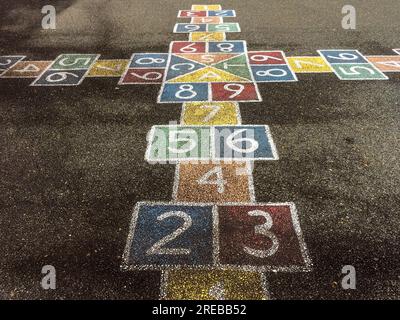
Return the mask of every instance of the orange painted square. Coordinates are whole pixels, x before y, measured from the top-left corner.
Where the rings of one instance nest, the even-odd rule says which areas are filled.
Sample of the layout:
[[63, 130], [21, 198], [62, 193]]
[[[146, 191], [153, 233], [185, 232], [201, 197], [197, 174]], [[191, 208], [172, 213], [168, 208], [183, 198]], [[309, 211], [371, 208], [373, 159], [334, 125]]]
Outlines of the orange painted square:
[[17, 63], [13, 66], [13, 67], [6, 71], [2, 76], [4, 78], [35, 78], [39, 76], [52, 62], [53, 61], [21, 61]]
[[215, 203], [230, 202], [250, 202], [255, 200], [254, 196], [252, 176], [250, 166], [244, 162], [230, 163], [189, 163], [185, 162], [178, 165], [174, 189], [174, 197], [176, 201], [185, 202], [211, 202]]
[[382, 72], [400, 72], [400, 55], [395, 55], [391, 56], [368, 56], [366, 57], [368, 61], [369, 61]]
[[208, 24], [210, 23], [219, 24], [223, 23], [223, 18], [221, 17], [192, 17], [191, 22], [191, 24]]

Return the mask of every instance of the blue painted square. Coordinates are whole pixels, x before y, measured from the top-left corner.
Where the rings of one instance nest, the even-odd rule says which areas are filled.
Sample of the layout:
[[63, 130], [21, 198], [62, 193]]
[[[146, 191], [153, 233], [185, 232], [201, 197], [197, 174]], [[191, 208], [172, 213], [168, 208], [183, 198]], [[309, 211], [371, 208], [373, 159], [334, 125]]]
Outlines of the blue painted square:
[[60, 70], [47, 70], [37, 79], [30, 85], [35, 86], [70, 86], [79, 85], [83, 79], [84, 75], [86, 74], [87, 70], [64, 70], [66, 71]]
[[211, 17], [236, 17], [235, 11], [233, 10], [216, 10], [214, 11], [208, 11], [208, 16]]
[[136, 266], [151, 266], [155, 267], [185, 265], [211, 265], [213, 262], [213, 214], [211, 205], [202, 205], [146, 204], [140, 204], [137, 209], [136, 225], [134, 226], [132, 242], [129, 251], [129, 255], [128, 264]]
[[159, 102], [163, 103], [176, 102], [176, 103], [183, 102], [195, 102], [208, 101], [209, 92], [209, 87], [207, 83], [165, 83], [162, 89], [162, 91], [159, 97]]
[[192, 24], [182, 23], [178, 23], [175, 25], [174, 32], [177, 33], [182, 33], [199, 32], [203, 32], [207, 31], [207, 25], [205, 24]]
[[288, 65], [253, 65], [251, 67], [253, 74], [254, 80], [257, 82], [282, 82], [297, 81], [296, 77], [289, 67]]
[[165, 68], [167, 64], [168, 57], [168, 53], [137, 53], [139, 54], [134, 54], [130, 63], [129, 68]]
[[330, 64], [347, 63], [368, 63], [368, 61], [356, 50], [319, 50], [319, 52]]
[[268, 127], [266, 126], [259, 126], [218, 126], [214, 127], [214, 154], [215, 158], [220, 159], [260, 160], [260, 159], [269, 160], [277, 159], [274, 143], [267, 133]]
[[24, 56], [0, 56], [0, 71], [3, 71], [8, 69], [15, 65], [18, 62], [24, 58], [26, 57]]
[[219, 42], [208, 42], [209, 46], [208, 52], [211, 53], [223, 53], [227, 54], [232, 53], [241, 53], [246, 51], [246, 46], [244, 41], [223, 41]]

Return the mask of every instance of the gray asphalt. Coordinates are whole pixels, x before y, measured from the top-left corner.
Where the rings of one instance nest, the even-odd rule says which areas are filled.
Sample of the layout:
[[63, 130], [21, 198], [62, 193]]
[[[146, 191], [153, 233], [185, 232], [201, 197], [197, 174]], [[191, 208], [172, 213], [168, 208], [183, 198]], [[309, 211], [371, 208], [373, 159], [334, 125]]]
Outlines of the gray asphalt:
[[[29, 87], [29, 79], [0, 79], [0, 299], [157, 299], [160, 279], [158, 272], [121, 272], [119, 267], [133, 207], [138, 200], [171, 201], [174, 165], [150, 165], [144, 161], [147, 131], [155, 124], [165, 124], [180, 117], [181, 105], [156, 104], [158, 85], [117, 87], [117, 79], [86, 79], [80, 86], [59, 88]], [[281, 158], [277, 162], [256, 162], [254, 173], [256, 195], [259, 202], [296, 202], [304, 237], [314, 264], [314, 272], [268, 274], [269, 289], [274, 299], [400, 299], [399, 254], [400, 207], [399, 116], [400, 74], [389, 74], [390, 81], [340, 81], [332, 74], [300, 75], [297, 83], [259, 85], [264, 102], [240, 104], [243, 124], [269, 124]], [[0, 28], [0, 55], [23, 54], [31, 60], [51, 60], [61, 53], [99, 53], [104, 58], [129, 58], [133, 52], [166, 52], [170, 41], [187, 39], [186, 35], [174, 35], [172, 31], [179, 9], [190, 9], [191, 1], [105, 1], [98, 0], [52, 1], [58, 10], [57, 31], [41, 31], [41, 7], [50, 1], [2, 1]], [[246, 39], [250, 49], [281, 49], [288, 55], [316, 55], [316, 49], [345, 48], [359, 49], [364, 54], [393, 54], [391, 49], [400, 47], [398, 13], [400, 6], [397, 0], [369, 1], [254, 1], [219, 1], [225, 9], [236, 9], [238, 17], [230, 20], [240, 23], [242, 33], [229, 35], [229, 39]], [[41, 267], [49, 263], [57, 268], [57, 290], [47, 291], [40, 288]], [[357, 8], [357, 29], [349, 32], [341, 28], [341, 7], [349, 2]], [[340, 285], [341, 267], [349, 264], [355, 266], [357, 273], [357, 290], [344, 291]]]

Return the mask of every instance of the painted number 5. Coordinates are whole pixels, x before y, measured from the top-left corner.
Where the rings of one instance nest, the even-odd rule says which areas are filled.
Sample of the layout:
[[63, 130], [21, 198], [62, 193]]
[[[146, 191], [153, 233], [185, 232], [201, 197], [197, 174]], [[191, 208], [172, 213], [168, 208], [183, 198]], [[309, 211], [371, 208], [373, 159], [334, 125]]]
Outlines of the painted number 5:
[[279, 243], [277, 238], [275, 234], [273, 234], [270, 230], [273, 224], [272, 218], [269, 213], [259, 210], [255, 210], [248, 212], [248, 216], [256, 216], [254, 217], [260, 216], [264, 218], [265, 222], [260, 225], [256, 225], [254, 230], [255, 234], [259, 234], [264, 236], [270, 239], [272, 243], [271, 247], [266, 250], [255, 249], [245, 246], [244, 247], [244, 251], [248, 254], [260, 258], [265, 258], [274, 255], [277, 251], [279, 247]]

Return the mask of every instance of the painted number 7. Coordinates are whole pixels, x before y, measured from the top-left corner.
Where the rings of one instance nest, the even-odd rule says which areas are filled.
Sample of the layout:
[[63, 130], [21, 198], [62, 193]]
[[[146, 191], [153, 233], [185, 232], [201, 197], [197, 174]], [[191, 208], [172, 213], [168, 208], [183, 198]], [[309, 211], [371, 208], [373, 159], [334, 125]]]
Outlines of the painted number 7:
[[262, 235], [270, 239], [272, 243], [271, 247], [266, 250], [254, 249], [246, 246], [242, 249], [248, 254], [260, 258], [265, 258], [274, 255], [277, 251], [279, 247], [279, 243], [277, 238], [275, 234], [274, 234], [269, 230], [272, 228], [273, 222], [272, 218], [269, 213], [259, 210], [255, 210], [248, 212], [248, 215], [255, 217], [260, 216], [264, 218], [265, 222], [260, 225], [256, 225], [254, 230], [256, 234]]
[[219, 111], [220, 111], [221, 107], [222, 106], [216, 105], [203, 105], [199, 108], [204, 109], [210, 109], [209, 113], [204, 117], [203, 122], [207, 122], [214, 118]]

